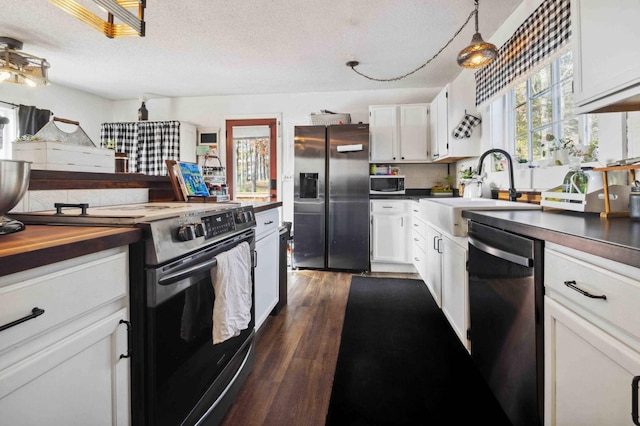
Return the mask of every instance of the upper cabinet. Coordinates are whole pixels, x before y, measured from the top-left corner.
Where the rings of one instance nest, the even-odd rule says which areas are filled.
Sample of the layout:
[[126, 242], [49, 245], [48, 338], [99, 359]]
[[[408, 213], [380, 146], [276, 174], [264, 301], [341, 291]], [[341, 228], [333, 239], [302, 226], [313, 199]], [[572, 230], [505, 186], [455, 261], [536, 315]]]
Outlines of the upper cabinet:
[[369, 124], [370, 136], [370, 162], [391, 162], [395, 163], [408, 162], [428, 162], [429, 110], [429, 104], [405, 104], [403, 105], [385, 105], [369, 106], [369, 112], [370, 120]]
[[446, 87], [436, 96], [432, 102], [432, 108], [430, 122], [431, 129], [430, 131], [431, 155], [431, 159], [435, 161], [448, 156], [449, 143], [448, 126], [448, 86], [444, 86]]
[[458, 78], [443, 88], [431, 103], [430, 120], [430, 141], [431, 161], [439, 163], [452, 163], [464, 158], [475, 157], [481, 155], [480, 146], [481, 126], [477, 126], [470, 137], [458, 139], [453, 136], [453, 131], [464, 118], [468, 110], [471, 115], [475, 105], [475, 81], [472, 72], [461, 74]]
[[577, 113], [610, 112], [640, 110], [640, 55], [636, 55], [640, 33], [640, 3], [636, 0], [611, 0], [604, 2], [600, 0], [571, 0], [571, 7], [574, 71], [574, 100]]

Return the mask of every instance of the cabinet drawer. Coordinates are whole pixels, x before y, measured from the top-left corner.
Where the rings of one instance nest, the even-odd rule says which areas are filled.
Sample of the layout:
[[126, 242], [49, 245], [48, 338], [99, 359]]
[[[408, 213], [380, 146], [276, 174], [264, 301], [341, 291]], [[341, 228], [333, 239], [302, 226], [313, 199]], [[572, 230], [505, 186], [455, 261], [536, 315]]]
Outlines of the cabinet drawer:
[[410, 202], [403, 200], [375, 200], [371, 202], [371, 213], [408, 213], [410, 210]]
[[423, 237], [427, 236], [426, 235], [426, 226], [425, 222], [416, 217], [414, 213], [412, 224], [412, 228], [414, 232], [414, 234], [418, 234]]
[[[610, 261], [573, 250], [565, 248], [552, 249], [548, 247], [545, 250], [544, 270], [545, 292], [547, 296], [561, 303], [612, 333], [616, 334], [616, 329], [621, 330], [640, 339], [640, 311], [637, 306], [637, 300], [640, 300], [640, 282], [637, 275], [637, 269], [616, 262]], [[598, 298], [590, 297], [580, 292], [585, 292]], [[579, 291], [569, 286], [565, 282], [575, 286]]]
[[0, 281], [0, 325], [8, 324], [30, 315], [35, 307], [43, 309], [44, 313], [34, 318], [15, 325], [0, 332], [0, 352], [64, 323], [82, 314], [109, 302], [126, 297], [128, 285], [128, 253], [126, 248], [119, 248], [41, 267], [27, 271], [29, 277], [24, 279], [25, 274], [17, 273], [3, 277]]
[[279, 225], [279, 214], [278, 209], [272, 209], [267, 211], [256, 213], [256, 241], [262, 238], [271, 232], [276, 231]]
[[[419, 247], [422, 252], [426, 253], [426, 240], [425, 236], [420, 234], [421, 233], [416, 232], [416, 228], [414, 228], [414, 232], [412, 234], [412, 238], [414, 246], [415, 248], [415, 246]], [[414, 224], [415, 226], [415, 221]]]

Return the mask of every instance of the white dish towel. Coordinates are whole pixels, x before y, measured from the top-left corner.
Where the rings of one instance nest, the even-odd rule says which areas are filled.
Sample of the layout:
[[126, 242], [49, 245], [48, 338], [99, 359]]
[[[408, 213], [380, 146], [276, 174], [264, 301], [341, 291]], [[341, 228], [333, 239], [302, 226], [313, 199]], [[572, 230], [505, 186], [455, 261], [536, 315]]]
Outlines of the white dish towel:
[[249, 243], [243, 242], [234, 248], [216, 256], [217, 262], [217, 267], [211, 270], [211, 277], [213, 284], [215, 300], [213, 310], [213, 328], [212, 332], [213, 344], [219, 343], [236, 336], [249, 325], [251, 317], [252, 291], [251, 274], [251, 256]]

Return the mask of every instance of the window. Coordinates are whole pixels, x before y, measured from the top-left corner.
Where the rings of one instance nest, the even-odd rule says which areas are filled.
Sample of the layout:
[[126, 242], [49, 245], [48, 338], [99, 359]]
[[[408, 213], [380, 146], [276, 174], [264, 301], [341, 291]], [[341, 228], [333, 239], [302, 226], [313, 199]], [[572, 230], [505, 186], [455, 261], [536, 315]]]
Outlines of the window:
[[17, 138], [17, 118], [16, 109], [5, 107], [0, 103], [0, 117], [4, 117], [8, 119], [8, 123], [4, 125], [0, 125], [0, 159], [10, 159], [12, 156], [11, 148], [12, 142]]
[[553, 135], [556, 140], [566, 142], [571, 141], [574, 146], [581, 145], [588, 145], [598, 140], [597, 119], [595, 115], [575, 115], [572, 90], [573, 76], [573, 65], [572, 52], [569, 51], [531, 76], [527, 80], [517, 84], [506, 96], [507, 110], [512, 110], [509, 116], [513, 121], [510, 127], [514, 137], [509, 139], [515, 142], [514, 152], [519, 161], [525, 160], [529, 162], [535, 161], [550, 157], [547, 144], [547, 135]]

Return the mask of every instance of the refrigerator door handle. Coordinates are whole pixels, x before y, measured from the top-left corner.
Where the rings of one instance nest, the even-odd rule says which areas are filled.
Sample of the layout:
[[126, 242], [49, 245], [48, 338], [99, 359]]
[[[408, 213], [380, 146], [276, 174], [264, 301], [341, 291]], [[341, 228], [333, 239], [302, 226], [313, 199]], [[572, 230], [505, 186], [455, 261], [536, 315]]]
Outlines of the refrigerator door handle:
[[363, 151], [363, 144], [353, 144], [349, 145], [341, 145], [337, 146], [337, 151], [340, 152], [352, 152]]

